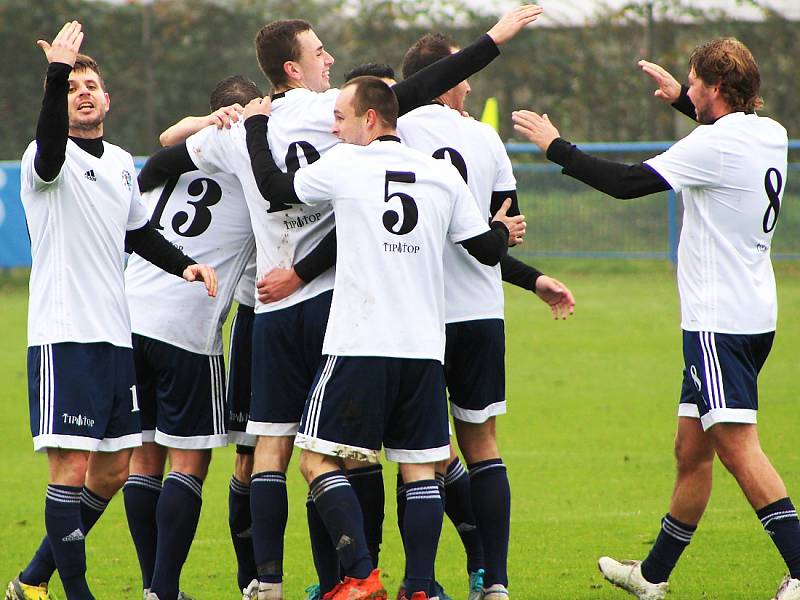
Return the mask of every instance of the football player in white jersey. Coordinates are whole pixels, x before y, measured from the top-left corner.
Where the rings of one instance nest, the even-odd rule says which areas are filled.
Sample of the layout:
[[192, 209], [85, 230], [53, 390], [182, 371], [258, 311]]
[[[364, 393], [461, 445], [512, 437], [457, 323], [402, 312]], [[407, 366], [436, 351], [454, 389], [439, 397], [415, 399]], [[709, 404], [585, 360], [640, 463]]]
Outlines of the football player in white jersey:
[[[319, 513], [335, 546], [346, 577], [326, 598], [381, 598], [386, 596], [368, 550], [359, 503], [338, 459], [346, 455], [375, 463], [383, 443], [389, 459], [400, 463], [408, 498], [405, 523], [408, 598], [428, 599], [443, 508], [434, 476], [434, 462], [449, 456], [443, 372], [444, 338], [444, 297], [442, 253], [446, 237], [464, 244], [472, 254], [488, 264], [499, 262], [510, 236], [516, 242], [524, 232], [524, 218], [504, 216], [510, 201], [500, 210], [491, 230], [479, 213], [468, 189], [454, 168], [401, 145], [395, 134], [398, 101], [386, 83], [375, 77], [359, 77], [346, 84], [335, 104], [333, 133], [348, 144], [337, 146], [319, 161], [296, 173], [282, 174], [267, 146], [267, 119], [259, 115], [246, 120], [247, 140], [256, 180], [265, 197], [280, 197], [291, 203], [331, 203], [337, 216], [338, 269], [323, 351], [326, 358], [318, 370], [295, 444], [304, 449], [300, 463]], [[261, 108], [269, 113], [269, 100], [246, 107], [245, 117]]]
[[[284, 532], [288, 508], [285, 475], [305, 400], [319, 360], [333, 285], [333, 273], [324, 274], [281, 301], [268, 304], [258, 301], [255, 308], [253, 359], [253, 396], [247, 432], [259, 435], [251, 484], [252, 529], [262, 600], [282, 597], [282, 565]], [[330, 68], [334, 61], [308, 23], [298, 20], [272, 22], [260, 30], [255, 43], [260, 66], [273, 85], [276, 118], [269, 137], [278, 165], [290, 173], [316, 160], [339, 141], [330, 132], [338, 90], [330, 88]], [[172, 149], [171, 168], [177, 171], [198, 168], [208, 173], [221, 172], [237, 174], [245, 191], [256, 238], [258, 273], [260, 277], [279, 267], [288, 267], [307, 254], [334, 225], [330, 206], [288, 205], [275, 196], [265, 202], [254, 181], [240, 122], [227, 129], [206, 128]], [[402, 112], [417, 107], [489, 63], [498, 53], [498, 46], [512, 39], [524, 26], [536, 20], [542, 9], [528, 4], [511, 11], [474, 44], [439, 64], [394, 87]], [[320, 582], [323, 592], [339, 581], [335, 559], [322, 571], [330, 575]], [[316, 561], [323, 560], [316, 553], [325, 543], [324, 532], [311, 538]], [[311, 521], [315, 521], [314, 503], [307, 503]], [[329, 557], [333, 551], [319, 551]], [[312, 532], [321, 530], [311, 525]]]
[[21, 194], [31, 239], [33, 261], [31, 274], [28, 331], [29, 396], [34, 449], [47, 452], [50, 474], [45, 507], [46, 536], [28, 567], [7, 586], [6, 599], [50, 598], [46, 583], [57, 568], [68, 600], [88, 600], [93, 598], [86, 580], [85, 537], [127, 475], [127, 465], [131, 449], [142, 442], [132, 357], [130, 319], [124, 293], [123, 263], [126, 247], [167, 271], [188, 281], [204, 280], [208, 296], [216, 295], [216, 278], [212, 268], [200, 265], [172, 246], [148, 222], [135, 180], [132, 156], [104, 140], [103, 122], [111, 104], [96, 61], [79, 53], [84, 34], [78, 21], [67, 22], [52, 42], [38, 41], [49, 63], [36, 137], [23, 155]]
[[[455, 453], [436, 469], [444, 478], [446, 511], [455, 524], [467, 551], [471, 596], [488, 600], [506, 600], [508, 596], [507, 558], [511, 499], [506, 469], [497, 446], [495, 417], [506, 412], [505, 391], [503, 297], [501, 270], [515, 283], [535, 293], [553, 309], [554, 316], [566, 316], [574, 311], [574, 298], [566, 286], [508, 255], [494, 267], [478, 264], [459, 244], [447, 244], [445, 248], [445, 318], [447, 325], [445, 373], [458, 444], [467, 462], [469, 476]], [[466, 79], [429, 104], [411, 111], [398, 120], [398, 135], [405, 144], [435, 157], [450, 161], [457, 169], [471, 190], [482, 215], [490, 218], [507, 198], [513, 198], [511, 214], [519, 214], [516, 204], [516, 184], [510, 160], [498, 135], [489, 125], [462, 116], [470, 87]], [[404, 79], [458, 50], [454, 41], [439, 33], [424, 35], [405, 54], [402, 70]]]
[[684, 548], [688, 545], [710, 497], [713, 461], [715, 454], [735, 478], [790, 570], [775, 595], [776, 600], [800, 599], [800, 523], [785, 486], [761, 448], [756, 428], [758, 375], [771, 349], [777, 318], [777, 298], [769, 251], [786, 183], [787, 131], [774, 120], [755, 114], [761, 106], [759, 69], [750, 51], [738, 40], [722, 37], [696, 47], [689, 61], [689, 87], [683, 87], [661, 67], [642, 60], [639, 66], [659, 84], [655, 95], [695, 118], [701, 125], [665, 152], [638, 165], [623, 165], [587, 155], [561, 137], [548, 118], [526, 110], [514, 113], [515, 128], [545, 151], [549, 159], [563, 166], [563, 172], [616, 197], [633, 198], [668, 189], [683, 193], [684, 213], [678, 253], [678, 278], [683, 336], [684, 374], [676, 440], [677, 478], [669, 509], [652, 550], [643, 562], [601, 558], [598, 564], [607, 579], [640, 598], [660, 599], [665, 597], [669, 576]]
[[[218, 273], [218, 298], [213, 302], [189, 289], [177, 287], [172, 279], [135, 256], [129, 262], [125, 275], [133, 332], [133, 346], [143, 430], [143, 446], [134, 450], [125, 491], [126, 514], [139, 559], [145, 592], [155, 598], [172, 598], [178, 595], [179, 576], [192, 542], [200, 514], [202, 485], [211, 459], [211, 448], [227, 445], [225, 387], [222, 340], [222, 328], [244, 269], [255, 252], [252, 227], [239, 179], [226, 173], [210, 177], [194, 170], [154, 188], [152, 168], [146, 163], [138, 178], [153, 226], [163, 231], [167, 240], [212, 264]], [[237, 103], [244, 104], [262, 95], [255, 83], [239, 75], [220, 81], [209, 98], [212, 111]], [[161, 485], [168, 453], [171, 469]], [[189, 322], [175, 318], [183, 313], [193, 315]], [[242, 496], [250, 478], [236, 488]], [[151, 298], [162, 299], [154, 305]]]

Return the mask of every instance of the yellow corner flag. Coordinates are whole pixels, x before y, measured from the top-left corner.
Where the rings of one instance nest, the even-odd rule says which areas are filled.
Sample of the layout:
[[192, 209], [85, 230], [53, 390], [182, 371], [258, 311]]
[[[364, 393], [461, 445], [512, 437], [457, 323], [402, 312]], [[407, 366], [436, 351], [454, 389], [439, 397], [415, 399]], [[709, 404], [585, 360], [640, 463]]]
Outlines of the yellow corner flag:
[[499, 131], [499, 114], [497, 100], [495, 97], [489, 97], [486, 101], [481, 118], [481, 122], [485, 123], [491, 126], [495, 131]]

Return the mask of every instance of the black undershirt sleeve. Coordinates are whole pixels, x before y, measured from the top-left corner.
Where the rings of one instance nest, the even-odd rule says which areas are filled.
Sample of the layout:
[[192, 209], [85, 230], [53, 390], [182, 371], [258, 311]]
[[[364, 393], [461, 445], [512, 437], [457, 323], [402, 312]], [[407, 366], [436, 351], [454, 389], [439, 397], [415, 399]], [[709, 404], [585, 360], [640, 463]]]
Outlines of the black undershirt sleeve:
[[184, 142], [160, 150], [149, 158], [138, 175], [138, 183], [141, 192], [147, 192], [166, 182], [169, 178], [178, 176], [198, 169], [192, 159]]
[[681, 85], [681, 92], [679, 98], [671, 105], [677, 110], [693, 120], [696, 120], [696, 112], [695, 107], [688, 95], [688, 86], [684, 85]]
[[490, 266], [496, 265], [507, 253], [507, 248], [509, 232], [503, 223], [497, 221], [491, 223], [490, 230], [479, 235], [459, 242], [473, 257], [483, 264]]
[[34, 167], [38, 175], [43, 181], [50, 182], [56, 178], [64, 164], [69, 130], [68, 107], [69, 75], [72, 70], [72, 66], [62, 63], [54, 62], [49, 64], [46, 75], [45, 90], [42, 102], [42, 106], [37, 124], [36, 135], [37, 149], [34, 161]]
[[268, 117], [261, 115], [253, 115], [245, 121], [247, 147], [255, 180], [262, 197], [269, 201], [273, 198], [277, 198], [284, 204], [297, 204], [301, 202], [297, 196], [294, 187], [294, 173], [283, 173], [274, 161], [269, 148], [267, 135], [268, 125]]
[[135, 230], [126, 231], [125, 244], [125, 252], [137, 254], [154, 265], [167, 272], [180, 277], [188, 266], [196, 264], [196, 261], [184, 254], [169, 242], [149, 222], [144, 226]]
[[336, 229], [334, 228], [302, 259], [295, 264], [293, 268], [297, 276], [306, 283], [311, 281], [335, 265], [337, 253], [336, 238]]
[[516, 190], [511, 190], [507, 191], [496, 191], [492, 193], [490, 204], [490, 214], [493, 218], [507, 198], [510, 198], [512, 202], [510, 207], [506, 214], [509, 216], [518, 216], [520, 213], [518, 202], [517, 194]]
[[595, 157], [586, 153], [562, 138], [556, 138], [547, 149], [547, 158], [563, 167], [562, 172], [585, 183], [598, 190], [619, 199], [632, 199], [672, 189], [668, 183], [653, 169], [643, 163], [629, 165]]
[[392, 88], [397, 97], [399, 106], [399, 116], [427, 103], [442, 94], [485, 67], [500, 54], [499, 48], [488, 34], [484, 34], [476, 42], [449, 56], [441, 59], [419, 71], [405, 80], [395, 84]]
[[536, 289], [536, 280], [543, 274], [535, 268], [507, 254], [500, 261], [502, 280], [508, 283], [535, 293]]

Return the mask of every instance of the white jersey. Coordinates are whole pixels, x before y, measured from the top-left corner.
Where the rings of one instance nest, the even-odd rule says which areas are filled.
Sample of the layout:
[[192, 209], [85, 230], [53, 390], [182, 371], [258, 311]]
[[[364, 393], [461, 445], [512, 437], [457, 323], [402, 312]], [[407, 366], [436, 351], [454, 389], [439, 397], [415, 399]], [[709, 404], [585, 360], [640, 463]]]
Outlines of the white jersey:
[[166, 184], [143, 195], [151, 222], [167, 240], [199, 263], [211, 265], [217, 272], [218, 288], [216, 299], [209, 297], [204, 285], [189, 285], [182, 279], [164, 271], [137, 255], [131, 255], [125, 274], [127, 294], [133, 332], [198, 354], [219, 355], [223, 353], [222, 326], [227, 317], [238, 281], [254, 249], [253, 233], [242, 189], [236, 177], [224, 173], [210, 178], [197, 170], [169, 180]]
[[298, 198], [307, 204], [332, 203], [337, 222], [337, 269], [332, 304], [323, 346], [323, 354], [353, 356], [376, 356], [443, 360], [445, 332], [444, 311], [443, 252], [448, 237], [455, 243], [481, 234], [489, 229], [466, 185], [454, 167], [394, 141], [375, 141], [367, 146], [340, 144], [315, 163], [297, 173], [294, 184]]
[[256, 254], [254, 250], [250, 257], [237, 285], [234, 294], [234, 300], [239, 304], [253, 307], [255, 303], [256, 267]]
[[[288, 268], [306, 256], [334, 226], [333, 213], [329, 206], [310, 207], [302, 205], [281, 203], [279, 199], [267, 201], [261, 196], [252, 173], [243, 120], [228, 129], [221, 129], [211, 126], [188, 138], [186, 142], [190, 155], [197, 166], [207, 173], [223, 172], [234, 174], [240, 179], [249, 206], [257, 247], [257, 278], [261, 277], [275, 267]], [[273, 101], [268, 133], [270, 147], [276, 164], [283, 170], [295, 171], [316, 159], [340, 141], [329, 132], [333, 123], [333, 109], [339, 90], [318, 93], [303, 89], [293, 89]], [[256, 299], [255, 312], [259, 313], [282, 309], [306, 300], [332, 288], [334, 276], [332, 268], [300, 288], [287, 298], [277, 302], [265, 304]]]
[[106, 342], [119, 347], [131, 347], [130, 317], [124, 291], [124, 243], [126, 230], [139, 229], [147, 223], [147, 214], [140, 199], [132, 156], [115, 145], [103, 141], [104, 151], [100, 159], [88, 153], [72, 141], [67, 140], [65, 161], [58, 176], [51, 182], [44, 182], [35, 171], [34, 162], [37, 146], [35, 141], [28, 146], [21, 163], [21, 197], [31, 238], [32, 262], [28, 316], [28, 346], [67, 342], [92, 343]]
[[781, 200], [786, 184], [787, 162], [787, 132], [781, 125], [768, 118], [737, 112], [722, 117], [712, 125], [700, 126], [664, 153], [646, 161], [677, 192], [683, 192], [684, 215], [678, 253], [678, 284], [681, 301], [682, 329], [689, 331], [708, 331], [737, 334], [752, 334], [774, 331], [777, 319], [777, 303], [775, 281], [770, 258], [771, 242]]
[[[457, 110], [433, 103], [416, 109], [398, 119], [398, 134], [407, 145], [435, 157], [449, 160], [465, 179], [477, 203], [480, 214], [489, 220], [492, 191], [515, 191], [516, 184], [510, 160], [498, 135], [490, 126], [475, 120], [463, 117]], [[503, 318], [504, 299], [499, 265], [491, 267], [479, 263], [459, 244], [447, 244], [444, 249], [446, 317], [447, 323], [481, 319]]]

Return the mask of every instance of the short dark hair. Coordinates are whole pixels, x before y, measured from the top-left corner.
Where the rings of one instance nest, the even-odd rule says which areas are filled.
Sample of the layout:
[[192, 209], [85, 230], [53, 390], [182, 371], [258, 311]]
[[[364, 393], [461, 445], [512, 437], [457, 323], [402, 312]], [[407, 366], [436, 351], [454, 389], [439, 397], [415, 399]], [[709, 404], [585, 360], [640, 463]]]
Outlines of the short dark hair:
[[345, 73], [344, 78], [346, 82], [361, 76], [372, 76], [380, 78], [386, 78], [395, 79], [395, 72], [393, 68], [386, 64], [369, 62], [371, 63], [364, 63], [357, 66]]
[[380, 78], [373, 76], [361, 76], [350, 80], [343, 85], [341, 89], [345, 89], [349, 87], [355, 87], [353, 99], [353, 105], [356, 116], [361, 116], [369, 109], [373, 109], [384, 124], [392, 128], [396, 128], [399, 106], [397, 98], [393, 90]]
[[409, 48], [404, 57], [402, 67], [403, 79], [407, 78], [424, 68], [451, 54], [453, 49], [457, 47], [456, 41], [441, 33], [430, 33], [423, 36]]
[[78, 71], [91, 70], [95, 72], [98, 76], [101, 88], [105, 93], [106, 87], [102, 74], [96, 60], [89, 56], [84, 54], [77, 54], [75, 62], [72, 70], [76, 72]]
[[238, 103], [243, 106], [255, 98], [263, 97], [263, 94], [256, 84], [248, 78], [241, 75], [236, 75], [224, 79], [217, 83], [215, 87], [211, 92], [209, 102], [211, 110], [214, 111], [222, 107]]
[[255, 43], [258, 62], [261, 69], [275, 88], [288, 83], [288, 78], [283, 67], [284, 63], [288, 61], [297, 61], [300, 56], [300, 47], [296, 39], [298, 34], [311, 29], [311, 25], [307, 21], [298, 19], [276, 20], [262, 27], [256, 36]]
[[732, 110], [750, 113], [763, 106], [763, 101], [759, 95], [760, 87], [760, 76], [757, 64], [750, 50], [741, 42], [734, 38], [716, 38], [699, 46], [693, 51], [688, 65], [705, 84], [719, 87], [722, 96]]

